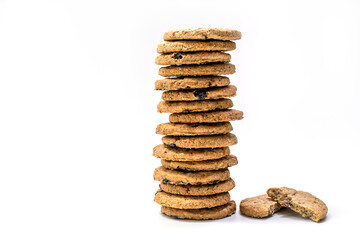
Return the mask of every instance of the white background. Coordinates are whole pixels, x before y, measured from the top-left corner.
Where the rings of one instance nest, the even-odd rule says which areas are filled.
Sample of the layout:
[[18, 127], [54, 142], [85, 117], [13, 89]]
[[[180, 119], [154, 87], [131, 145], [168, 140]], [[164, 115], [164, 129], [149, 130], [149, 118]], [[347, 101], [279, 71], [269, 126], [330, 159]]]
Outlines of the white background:
[[[160, 1], [8, 1], [0, 0], [0, 239], [132, 239], [136, 237], [176, 239], [243, 239], [252, 238], [285, 239], [359, 237], [358, 224], [360, 137], [360, 1]], [[235, 51], [230, 52], [238, 71], [229, 78], [238, 88], [238, 96], [233, 99], [236, 109], [244, 111], [244, 119], [233, 123], [234, 133], [238, 136], [239, 144], [231, 147], [232, 153], [238, 156], [239, 164], [231, 169], [231, 175], [238, 185], [230, 194], [237, 204], [244, 198], [262, 194], [270, 187], [285, 186], [310, 192], [325, 201], [329, 208], [328, 218], [319, 224], [285, 210], [270, 218], [262, 220], [252, 219], [236, 214], [223, 220], [198, 222], [177, 220], [161, 215], [159, 205], [152, 201], [159, 184], [152, 179], [153, 170], [160, 165], [160, 160], [152, 157], [152, 148], [161, 142], [161, 136], [155, 134], [156, 124], [168, 121], [168, 114], [158, 114], [155, 108], [162, 94], [153, 90], [159, 66], [154, 65], [157, 44], [162, 42], [163, 32], [186, 27], [226, 27], [240, 30], [243, 35]]]

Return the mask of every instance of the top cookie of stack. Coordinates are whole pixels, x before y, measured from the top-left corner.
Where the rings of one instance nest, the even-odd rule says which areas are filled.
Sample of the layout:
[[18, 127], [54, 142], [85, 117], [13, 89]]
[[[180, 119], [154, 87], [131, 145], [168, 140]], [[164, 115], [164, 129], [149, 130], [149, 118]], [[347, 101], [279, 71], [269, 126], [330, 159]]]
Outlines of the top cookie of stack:
[[237, 140], [236, 135], [229, 133], [233, 130], [230, 121], [242, 119], [243, 112], [229, 108], [233, 107], [233, 103], [230, 97], [236, 96], [236, 87], [230, 84], [229, 78], [221, 75], [235, 74], [235, 66], [229, 63], [231, 59], [230, 54], [223, 52], [233, 50], [237, 47], [233, 41], [241, 38], [241, 33], [235, 30], [214, 28], [198, 28], [169, 31], [164, 34], [165, 42], [158, 45], [157, 52], [161, 54], [156, 58], [155, 63], [159, 65], [168, 65], [159, 69], [159, 75], [167, 78], [155, 82], [155, 90], [165, 90], [162, 95], [162, 100], [157, 107], [158, 112], [165, 113], [170, 113], [169, 122], [158, 125], [156, 134], [167, 135], [162, 138], [163, 144], [154, 148], [154, 156], [161, 158], [162, 166], [156, 169], [154, 173], [154, 179], [161, 182], [160, 191], [156, 194], [155, 201], [162, 205], [162, 213], [180, 218], [201, 219], [214, 219], [229, 216], [235, 212], [235, 203], [231, 201], [228, 193], [235, 185], [228, 172], [227, 168], [237, 164], [237, 158], [230, 154], [229, 146], [236, 144]]

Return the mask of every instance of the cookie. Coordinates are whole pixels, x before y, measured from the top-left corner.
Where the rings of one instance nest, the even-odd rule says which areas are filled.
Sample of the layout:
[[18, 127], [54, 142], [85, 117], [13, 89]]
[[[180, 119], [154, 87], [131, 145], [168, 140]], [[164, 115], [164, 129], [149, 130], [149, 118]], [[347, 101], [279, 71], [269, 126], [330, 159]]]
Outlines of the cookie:
[[188, 77], [170, 78], [166, 78], [161, 80], [157, 80], [155, 83], [155, 90], [173, 90], [194, 89], [202, 88], [215, 87], [220, 87], [227, 86], [231, 83], [230, 82], [229, 78], [224, 76], [203, 76], [199, 77]]
[[190, 209], [209, 208], [218, 206], [226, 204], [230, 201], [230, 195], [228, 192], [205, 196], [187, 196], [172, 194], [160, 190], [159, 189], [155, 195], [154, 201], [163, 206], [180, 209]]
[[200, 149], [190, 149], [178, 148], [166, 146], [163, 144], [161, 144], [153, 148], [153, 156], [171, 161], [200, 161], [218, 159], [228, 156], [230, 154], [230, 150], [229, 147], [222, 148]]
[[214, 160], [198, 161], [186, 161], [188, 162], [180, 161], [171, 161], [163, 159], [161, 161], [162, 166], [168, 169], [176, 170], [197, 171], [202, 171], [217, 170], [227, 168], [232, 166], [237, 165], [238, 162], [236, 157], [234, 155], [230, 155], [223, 158], [218, 159]]
[[212, 63], [208, 64], [188, 65], [173, 66], [161, 67], [159, 70], [159, 75], [166, 77], [177, 76], [196, 76], [217, 75], [226, 75], [235, 73], [235, 65], [228, 63]]
[[187, 29], [173, 30], [165, 32], [163, 39], [166, 41], [177, 40], [207, 40], [211, 39], [220, 40], [237, 40], [241, 39], [241, 32], [236, 30], [224, 28], [191, 28]]
[[215, 111], [204, 112], [192, 113], [174, 113], [169, 116], [169, 121], [172, 123], [206, 123], [225, 122], [239, 120], [243, 119], [243, 112], [238, 110], [230, 109], [229, 110]]
[[215, 100], [207, 100], [187, 102], [181, 101], [161, 101], [157, 106], [157, 111], [161, 113], [173, 113], [194, 112], [198, 112], [225, 109], [232, 108], [233, 104], [232, 100], [228, 99], [219, 99]]
[[225, 122], [221, 123], [199, 124], [192, 124], [170, 123], [163, 123], [158, 125], [156, 129], [156, 133], [159, 134], [163, 135], [180, 136], [187, 136], [208, 135], [225, 134], [230, 132], [233, 130], [232, 126], [230, 122]]
[[224, 205], [212, 208], [194, 209], [179, 209], [162, 206], [160, 211], [166, 215], [174, 217], [181, 219], [205, 220], [211, 220], [224, 218], [233, 215], [236, 211], [236, 205], [234, 201], [231, 201]]
[[273, 214], [278, 211], [281, 207], [281, 205], [271, 199], [268, 195], [264, 194], [264, 195], [257, 196], [255, 197], [247, 198], [241, 201], [240, 206], [240, 213], [247, 216], [257, 218], [262, 218], [267, 217]]
[[184, 171], [170, 170], [161, 166], [156, 168], [154, 172], [154, 180], [164, 183], [174, 184], [179, 185], [189, 185], [187, 184], [193, 185], [212, 184], [229, 179], [230, 175], [229, 170], [227, 169], [212, 171], [208, 171], [188, 172]]
[[192, 101], [208, 99], [218, 99], [232, 97], [236, 96], [236, 94], [237, 88], [233, 85], [229, 85], [229, 86], [218, 88], [208, 88], [192, 90], [185, 90], [169, 91], [163, 92], [162, 97], [163, 100], [168, 101]]
[[228, 180], [220, 182], [215, 184], [201, 185], [177, 185], [162, 183], [160, 183], [160, 189], [166, 192], [173, 194], [184, 195], [201, 196], [210, 195], [227, 192], [231, 190], [235, 187], [235, 183], [230, 177]]
[[221, 135], [199, 136], [164, 136], [162, 139], [163, 143], [172, 147], [189, 148], [211, 148], [226, 147], [237, 144], [237, 138], [234, 134], [228, 133], [226, 134]]
[[235, 42], [229, 41], [189, 41], [183, 40], [185, 41], [175, 41], [165, 42], [158, 45], [157, 50], [158, 53], [164, 53], [185, 52], [209, 51], [229, 51], [233, 50], [237, 47], [236, 46]]
[[298, 191], [294, 189], [283, 187], [279, 188], [271, 188], [267, 190], [267, 195], [277, 202], [282, 206], [289, 208], [294, 211], [300, 213], [304, 217], [309, 217], [312, 221], [318, 222], [322, 219], [324, 219], [328, 211], [328, 209], [325, 203], [308, 192]]
[[182, 64], [186, 65], [191, 64], [210, 63], [223, 62], [230, 62], [231, 58], [231, 55], [226, 53], [220, 52], [194, 52], [186, 53], [178, 52], [176, 53], [162, 54], [156, 57], [155, 62], [155, 64], [160, 65], [177, 65]]

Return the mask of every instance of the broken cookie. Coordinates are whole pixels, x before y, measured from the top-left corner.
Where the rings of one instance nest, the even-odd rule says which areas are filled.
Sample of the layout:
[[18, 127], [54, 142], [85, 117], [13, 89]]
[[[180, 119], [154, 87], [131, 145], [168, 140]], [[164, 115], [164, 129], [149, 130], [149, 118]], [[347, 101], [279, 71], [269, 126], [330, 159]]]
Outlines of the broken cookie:
[[240, 206], [240, 213], [247, 216], [257, 218], [262, 218], [267, 217], [273, 214], [278, 211], [281, 207], [282, 206], [275, 201], [274, 201], [269, 197], [266, 194], [258, 196], [255, 197], [247, 198], [241, 201]]
[[273, 200], [277, 202], [282, 206], [289, 208], [294, 211], [300, 213], [304, 217], [309, 217], [312, 221], [318, 222], [322, 219], [324, 219], [328, 211], [327, 207], [323, 201], [317, 198], [308, 192], [298, 191], [294, 189], [283, 187], [279, 188], [271, 188], [267, 190], [267, 195]]

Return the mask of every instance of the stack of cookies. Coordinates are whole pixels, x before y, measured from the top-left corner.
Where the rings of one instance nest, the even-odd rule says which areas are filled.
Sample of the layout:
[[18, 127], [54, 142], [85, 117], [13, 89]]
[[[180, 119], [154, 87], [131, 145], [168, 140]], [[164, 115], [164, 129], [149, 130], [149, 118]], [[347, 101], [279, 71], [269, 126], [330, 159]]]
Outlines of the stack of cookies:
[[200, 28], [169, 31], [164, 34], [165, 42], [158, 45], [157, 52], [161, 54], [156, 58], [155, 63], [159, 65], [169, 65], [160, 68], [159, 75], [167, 78], [155, 82], [155, 90], [165, 90], [162, 95], [162, 99], [157, 108], [159, 113], [170, 113], [169, 122], [158, 125], [156, 129], [157, 134], [165, 135], [162, 139], [163, 143], [154, 148], [153, 155], [161, 159], [162, 166], [155, 169], [154, 179], [160, 182], [160, 188], [157, 192], [154, 201], [162, 205], [161, 212], [167, 215], [185, 219], [218, 219], [232, 215], [236, 210], [236, 203], [230, 199], [229, 191], [235, 187], [235, 183], [230, 177], [228, 168], [237, 164], [237, 158], [230, 154], [229, 146], [237, 144], [237, 139], [235, 135], [230, 133], [233, 129], [230, 121], [243, 119], [243, 112], [232, 109], [234, 103], [228, 98], [236, 96], [236, 86], [230, 84], [229, 78], [221, 75], [234, 74], [235, 66], [229, 63], [231, 58], [230, 54], [223, 52], [234, 50], [236, 46], [232, 40], [237, 40], [241, 38], [241, 33], [235, 30], [214, 28]]

